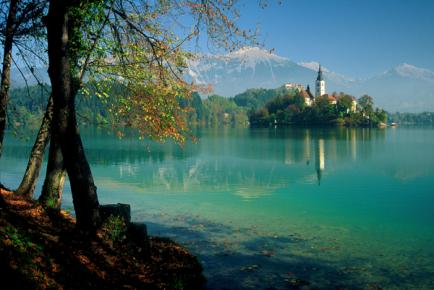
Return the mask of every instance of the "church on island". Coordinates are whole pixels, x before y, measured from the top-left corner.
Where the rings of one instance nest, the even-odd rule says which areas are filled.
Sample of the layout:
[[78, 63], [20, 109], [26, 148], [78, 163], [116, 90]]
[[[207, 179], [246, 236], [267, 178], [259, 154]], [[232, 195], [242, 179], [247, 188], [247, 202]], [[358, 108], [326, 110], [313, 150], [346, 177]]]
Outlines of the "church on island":
[[[315, 96], [311, 93], [309, 85], [305, 88], [302, 84], [288, 83], [284, 85], [286, 89], [291, 90], [295, 90], [303, 96], [305, 101], [305, 105], [309, 107], [313, 105], [314, 102], [320, 98], [326, 98], [331, 105], [336, 105], [338, 100], [336, 95], [332, 95], [326, 94], [325, 80], [323, 76], [323, 72], [320, 64], [319, 66], [318, 73], [315, 85]], [[352, 105], [350, 111], [355, 113], [357, 106], [357, 100], [354, 98], [352, 98]]]

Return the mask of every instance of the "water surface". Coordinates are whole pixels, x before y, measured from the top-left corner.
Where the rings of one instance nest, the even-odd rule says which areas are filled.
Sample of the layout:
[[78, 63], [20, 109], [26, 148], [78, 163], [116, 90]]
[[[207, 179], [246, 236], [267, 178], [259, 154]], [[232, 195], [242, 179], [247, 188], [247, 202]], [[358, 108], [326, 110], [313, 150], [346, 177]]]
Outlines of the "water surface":
[[[133, 220], [147, 222], [151, 234], [169, 236], [186, 246], [198, 256], [204, 266], [209, 289], [287, 289], [297, 284], [308, 284], [305, 288], [345, 288], [356, 289], [395, 288], [434, 289], [434, 261], [434, 130], [421, 128], [357, 129], [345, 128], [311, 129], [291, 128], [287, 129], [205, 129], [196, 132], [200, 142], [186, 144], [183, 149], [171, 143], [161, 144], [141, 141], [132, 136], [120, 140], [112, 134], [97, 130], [85, 130], [83, 134], [86, 152], [92, 167], [101, 203], [131, 203]], [[16, 187], [20, 180], [31, 145], [8, 136], [3, 157], [0, 161], [0, 180], [10, 187]], [[71, 207], [71, 198], [67, 188], [64, 200], [65, 207]]]

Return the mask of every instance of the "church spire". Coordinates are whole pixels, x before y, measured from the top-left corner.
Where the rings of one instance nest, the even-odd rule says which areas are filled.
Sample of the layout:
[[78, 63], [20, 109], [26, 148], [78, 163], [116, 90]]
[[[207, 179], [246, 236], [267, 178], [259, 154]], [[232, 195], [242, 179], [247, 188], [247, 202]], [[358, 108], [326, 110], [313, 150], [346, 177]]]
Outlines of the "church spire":
[[324, 80], [322, 71], [321, 64], [319, 64], [319, 68], [318, 73], [317, 81], [322, 81]]
[[316, 81], [316, 85], [315, 96], [318, 97], [319, 97], [325, 94], [325, 79], [324, 81], [322, 69], [320, 64], [319, 63], [318, 75]]

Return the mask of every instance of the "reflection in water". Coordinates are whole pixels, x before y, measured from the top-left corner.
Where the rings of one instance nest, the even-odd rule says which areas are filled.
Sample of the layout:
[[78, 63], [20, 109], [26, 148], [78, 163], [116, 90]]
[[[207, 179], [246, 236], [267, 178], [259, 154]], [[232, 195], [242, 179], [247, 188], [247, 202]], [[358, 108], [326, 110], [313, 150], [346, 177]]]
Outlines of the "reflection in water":
[[320, 185], [322, 174], [325, 168], [325, 162], [324, 143], [324, 139], [318, 139], [316, 143], [315, 150], [315, 166], [317, 174], [318, 184]]
[[[326, 129], [288, 128], [272, 130], [266, 129], [251, 130], [247, 129], [205, 130], [196, 132], [200, 142], [187, 144], [182, 148], [175, 144], [168, 142], [163, 144], [139, 140], [133, 136], [119, 139], [113, 134], [97, 131], [84, 131], [83, 134], [87, 157], [103, 184], [110, 184], [118, 180], [141, 192], [145, 187], [147, 192], [229, 192], [245, 199], [254, 198], [271, 194], [276, 190], [301, 181], [308, 183], [322, 183], [325, 173], [336, 170], [336, 163], [343, 164], [357, 160], [359, 154], [364, 159], [369, 158], [374, 143], [370, 140], [380, 141], [384, 139], [385, 130], [346, 128]], [[4, 156], [27, 158], [30, 143], [25, 147], [21, 141], [12, 141], [16, 143], [5, 148]]]
[[[386, 130], [350, 128], [338, 128], [335, 130], [315, 128], [317, 129], [289, 129], [275, 134], [284, 140], [284, 164], [288, 166], [294, 166], [298, 163], [304, 163], [309, 167], [314, 157], [314, 165], [310, 172], [315, 172], [317, 181], [319, 186], [324, 175], [325, 167], [327, 162], [335, 163], [337, 161], [351, 162], [357, 160], [357, 155], [361, 154], [365, 160], [371, 156], [372, 147], [375, 143], [372, 139], [379, 141], [384, 140]], [[279, 150], [275, 150], [274, 153], [278, 154]], [[278, 155], [273, 157], [279, 159]]]
[[[137, 166], [120, 166], [120, 175], [129, 174], [128, 179], [133, 180], [139, 190], [145, 188], [149, 192], [229, 192], [245, 199], [256, 198], [272, 194], [276, 190], [301, 181], [320, 184], [326, 171], [336, 170], [335, 164], [344, 164], [357, 160], [357, 155], [361, 154], [365, 160], [369, 158], [374, 142], [366, 142], [373, 138], [378, 141], [384, 140], [385, 130], [375, 130], [350, 128], [324, 129], [291, 128], [283, 130], [248, 130], [202, 131], [198, 132], [201, 138], [197, 144], [188, 144], [182, 149], [173, 144], [159, 144], [151, 143], [147, 144], [148, 151], [142, 152], [139, 162], [134, 162]], [[138, 144], [132, 141], [133, 152], [141, 152], [137, 148]], [[100, 163], [104, 151], [97, 151]], [[316, 181], [310, 177], [315, 176]], [[95, 158], [91, 155], [91, 160]]]
[[306, 161], [306, 164], [309, 164], [311, 159], [311, 138], [310, 131], [309, 129], [305, 129], [304, 144], [303, 149], [304, 147], [303, 155]]
[[[258, 288], [288, 289], [288, 279], [301, 278], [310, 282], [313, 289], [323, 285], [338, 288], [432, 289], [434, 226], [433, 200], [434, 144], [434, 131], [400, 128], [393, 130], [361, 129], [350, 128], [306, 129], [302, 128], [242, 130], [198, 130], [199, 144], [187, 144], [182, 148], [171, 143], [162, 144], [140, 141], [132, 136], [119, 140], [114, 135], [85, 133], [84, 140], [87, 156], [91, 163], [102, 203], [124, 202], [132, 205], [133, 217], [138, 221], [155, 221], [150, 226], [150, 233], [157, 234], [162, 227], [178, 241], [185, 241], [191, 250], [197, 254], [209, 276], [210, 288], [219, 289], [224, 280], [227, 285], [245, 279], [251, 289]], [[0, 180], [12, 188], [21, 180], [31, 144], [24, 144], [8, 136], [4, 154], [0, 160]], [[260, 265], [259, 269], [244, 272], [240, 270], [252, 265]], [[70, 198], [64, 204], [71, 206]]]
[[356, 132], [354, 129], [349, 132], [349, 143], [351, 150], [351, 155], [353, 160], [356, 160], [357, 158], [357, 149], [356, 136]]

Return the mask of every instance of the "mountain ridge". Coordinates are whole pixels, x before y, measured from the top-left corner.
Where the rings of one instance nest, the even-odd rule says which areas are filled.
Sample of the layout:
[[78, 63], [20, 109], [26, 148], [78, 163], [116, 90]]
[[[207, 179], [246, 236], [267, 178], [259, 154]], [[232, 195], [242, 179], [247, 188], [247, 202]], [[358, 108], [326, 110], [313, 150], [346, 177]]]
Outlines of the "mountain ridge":
[[[319, 63], [315, 61], [301, 62], [296, 63], [288, 58], [277, 55], [270, 51], [255, 47], [245, 47], [225, 55], [205, 55], [189, 64], [188, 79], [200, 84], [211, 84], [214, 88], [214, 93], [226, 96], [233, 96], [242, 92], [249, 88], [276, 88], [281, 86], [285, 83], [299, 83], [303, 85], [309, 85], [314, 88], [317, 71]], [[323, 66], [323, 73], [325, 77], [327, 92], [342, 91], [358, 96], [368, 94], [374, 97], [377, 104], [390, 111], [398, 111], [419, 112], [429, 110], [434, 111], [434, 72], [428, 69], [422, 68], [406, 63], [402, 63], [382, 73], [365, 79], [359, 79], [343, 75]]]
[[[237, 95], [251, 88], [261, 88], [270, 89], [280, 87], [286, 83], [298, 83], [305, 86], [310, 85], [313, 92], [319, 63], [315, 61], [301, 61], [297, 63], [289, 58], [277, 55], [274, 52], [255, 47], [245, 47], [227, 54], [214, 55], [210, 54], [200, 55], [190, 61], [186, 73], [186, 79], [195, 83], [205, 85], [211, 84], [214, 89], [213, 93], [229, 97]], [[403, 62], [381, 73], [365, 79], [360, 79], [338, 73], [329, 68], [322, 66], [326, 84], [326, 92], [345, 92], [358, 97], [367, 94], [373, 96], [377, 105], [391, 112], [413, 112], [434, 111], [434, 71]], [[25, 69], [20, 72], [14, 67], [11, 74], [12, 87], [23, 87], [27, 84], [23, 79], [21, 73], [25, 75], [28, 85], [38, 84], [30, 71]], [[42, 83], [50, 83], [46, 68], [36, 68], [33, 72]]]

